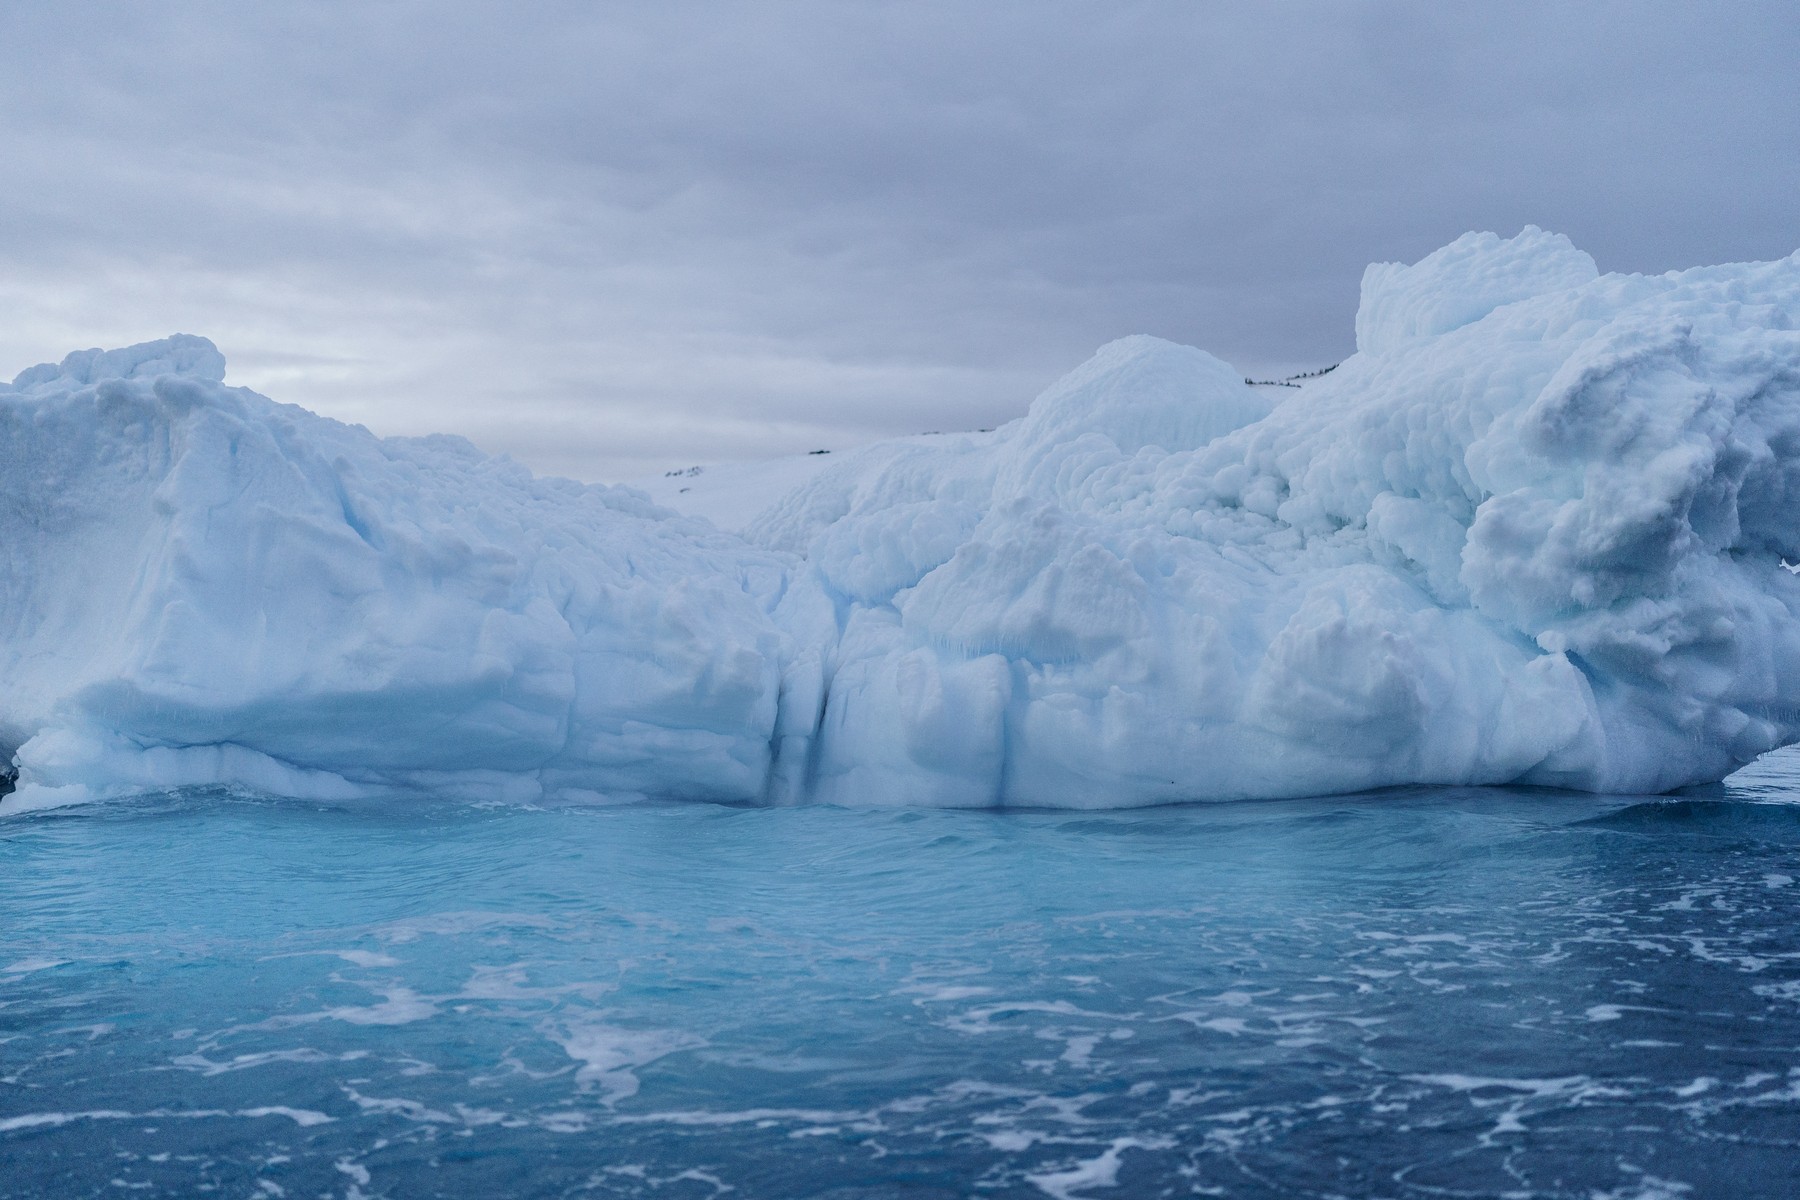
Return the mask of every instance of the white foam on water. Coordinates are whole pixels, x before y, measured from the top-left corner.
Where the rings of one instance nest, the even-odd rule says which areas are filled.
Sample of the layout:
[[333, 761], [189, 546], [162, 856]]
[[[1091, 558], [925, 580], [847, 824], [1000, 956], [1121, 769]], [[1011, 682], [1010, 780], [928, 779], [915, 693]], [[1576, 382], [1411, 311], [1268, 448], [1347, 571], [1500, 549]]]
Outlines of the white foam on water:
[[353, 949], [351, 950], [335, 950], [327, 952], [353, 965], [369, 968], [394, 967], [401, 965], [401, 961], [387, 954]]
[[216, 1061], [197, 1053], [178, 1056], [170, 1060], [173, 1065], [183, 1069], [197, 1071], [204, 1076], [209, 1077], [281, 1063], [307, 1063], [352, 1062], [367, 1058], [370, 1052], [366, 1050], [354, 1050], [331, 1054], [305, 1047], [291, 1049], [268, 1051], [238, 1055], [227, 1061]]
[[317, 1111], [276, 1105], [234, 1110], [216, 1109], [177, 1110], [159, 1109], [138, 1112], [119, 1110], [50, 1111], [0, 1118], [0, 1133], [22, 1129], [61, 1126], [75, 1122], [123, 1120], [237, 1118], [256, 1119], [280, 1116], [302, 1127], [308, 1127], [330, 1123], [335, 1119]]
[[19, 960], [0, 970], [0, 973], [11, 975], [22, 975], [66, 965], [69, 960], [45, 957], [33, 957]]
[[1079, 1200], [1081, 1192], [1116, 1187], [1124, 1151], [1131, 1149], [1163, 1149], [1173, 1144], [1165, 1140], [1124, 1137], [1116, 1139], [1098, 1156], [1078, 1163], [1064, 1170], [1025, 1175], [1028, 1181], [1056, 1200]]
[[314, 1019], [331, 1019], [361, 1025], [400, 1025], [428, 1019], [437, 1014], [439, 1004], [405, 987], [376, 989], [385, 998], [380, 1004], [364, 1006], [342, 1006], [307, 1015]]
[[599, 1091], [602, 1104], [611, 1106], [636, 1094], [640, 1085], [635, 1070], [671, 1054], [703, 1047], [706, 1043], [704, 1039], [677, 1031], [627, 1029], [597, 1020], [580, 1020], [548, 1032], [550, 1039], [560, 1045], [570, 1058], [579, 1062], [575, 1077], [581, 1089]]
[[536, 913], [508, 912], [464, 911], [443, 913], [386, 923], [373, 931], [375, 936], [391, 944], [407, 944], [426, 936], [450, 937], [508, 929], [550, 930], [557, 924], [553, 919]]

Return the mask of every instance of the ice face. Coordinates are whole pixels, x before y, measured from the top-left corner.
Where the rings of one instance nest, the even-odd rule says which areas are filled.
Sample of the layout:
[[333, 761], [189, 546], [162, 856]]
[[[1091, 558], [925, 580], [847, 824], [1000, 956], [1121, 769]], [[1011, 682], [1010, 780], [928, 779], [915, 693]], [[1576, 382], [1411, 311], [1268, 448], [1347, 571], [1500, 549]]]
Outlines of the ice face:
[[1714, 779], [1800, 733], [1800, 561], [1800, 258], [1650, 276], [1603, 276], [1565, 239], [1530, 228], [1514, 239], [1470, 234], [1415, 265], [1370, 267], [1357, 320], [1359, 353], [1325, 377], [1273, 399], [1205, 352], [1141, 336], [1110, 344], [996, 433], [887, 444], [836, 457], [733, 537], [651, 506], [634, 493], [535, 479], [454, 439], [384, 440], [223, 385], [211, 343], [183, 338], [27, 371], [0, 399], [0, 512], [9, 553], [0, 562], [0, 744], [19, 747], [20, 804], [176, 783], [225, 782], [320, 796], [414, 785], [536, 797], [645, 795], [859, 804], [1119, 806], [1188, 799], [1300, 795], [1409, 783], [1523, 783], [1646, 792]]
[[0, 513], [7, 553], [0, 561], [0, 741], [19, 749], [19, 805], [148, 788], [227, 782], [296, 796], [349, 797], [410, 785], [504, 796], [665, 794], [742, 800], [759, 796], [767, 773], [781, 645], [765, 608], [782, 583], [784, 562], [619, 490], [539, 479], [456, 438], [386, 439], [218, 383], [222, 359], [204, 339], [181, 338], [26, 372], [0, 400]]
[[[1565, 240], [1529, 229], [1514, 240], [1470, 235], [1411, 268], [1371, 268], [1357, 328], [1365, 351], [1255, 420], [1226, 372], [1169, 392], [1136, 388], [1143, 401], [1236, 416], [1182, 436], [1169, 418], [1142, 412], [1117, 436], [1120, 379], [1166, 378], [1191, 351], [1141, 338], [1110, 346], [989, 444], [900, 459], [875, 478], [819, 479], [767, 515], [752, 535], [792, 545], [801, 515], [844, 510], [813, 536], [812, 577], [837, 603], [836, 673], [814, 754], [813, 793], [834, 800], [919, 802], [945, 796], [909, 745], [975, 742], [952, 772], [1008, 804], [1113, 805], [1206, 796], [1269, 796], [1408, 783], [1527, 783], [1647, 792], [1714, 778], [1795, 735], [1797, 589], [1780, 561], [1800, 557], [1792, 515], [1800, 432], [1800, 262], [1714, 268], [1655, 278], [1603, 277]], [[979, 509], [971, 536], [880, 605], [846, 585], [837, 547], [875, 545], [886, 513], [936, 502]], [[1063, 426], [1046, 411], [1108, 413], [1090, 426]], [[835, 507], [818, 493], [850, 490]]]

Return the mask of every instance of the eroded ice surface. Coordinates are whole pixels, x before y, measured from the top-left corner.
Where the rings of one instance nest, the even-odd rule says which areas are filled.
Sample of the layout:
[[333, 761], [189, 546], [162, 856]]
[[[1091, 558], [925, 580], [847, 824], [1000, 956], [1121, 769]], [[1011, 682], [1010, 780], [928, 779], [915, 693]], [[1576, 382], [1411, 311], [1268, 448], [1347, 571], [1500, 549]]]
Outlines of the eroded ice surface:
[[779, 674], [779, 636], [765, 611], [782, 589], [787, 563], [626, 491], [540, 478], [454, 438], [385, 439], [221, 383], [223, 360], [203, 338], [179, 338], [26, 372], [0, 399], [0, 522], [5, 523], [0, 562], [0, 741], [18, 748], [24, 783], [14, 806], [150, 788], [233, 782], [295, 797], [346, 798], [405, 786], [514, 798], [653, 795], [730, 799], [757, 795], [766, 777]]
[[1309, 387], [1274, 397], [1205, 352], [1143, 337], [1110, 344], [994, 434], [900, 441], [834, 457], [731, 536], [620, 491], [534, 479], [453, 439], [384, 440], [226, 386], [211, 343], [183, 338], [32, 369], [1, 394], [0, 747], [17, 748], [23, 783], [9, 809], [160, 786], [240, 783], [290, 795], [336, 797], [418, 786], [529, 798], [664, 796], [867, 804], [1126, 806], [1187, 799], [1301, 795], [1412, 783], [1546, 785], [1649, 792], [1717, 778], [1800, 734], [1800, 583], [1783, 565], [1800, 559], [1800, 258], [1650, 276], [1602, 276], [1566, 239], [1531, 228], [1512, 239], [1470, 234], [1414, 265], [1376, 264], [1365, 275], [1354, 357]]

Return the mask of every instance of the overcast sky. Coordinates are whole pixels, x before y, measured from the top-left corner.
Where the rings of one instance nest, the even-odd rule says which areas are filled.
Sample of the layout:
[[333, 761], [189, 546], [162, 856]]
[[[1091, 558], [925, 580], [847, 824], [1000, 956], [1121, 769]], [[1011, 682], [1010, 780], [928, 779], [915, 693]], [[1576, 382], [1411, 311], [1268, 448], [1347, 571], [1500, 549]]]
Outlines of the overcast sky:
[[613, 481], [693, 463], [848, 445], [892, 434], [986, 426], [1019, 413], [1037, 391], [1111, 338], [1142, 331], [1201, 346], [1259, 376], [1322, 366], [1349, 353], [1359, 276], [1369, 260], [1415, 260], [1465, 229], [1565, 231], [1607, 270], [1658, 271], [1706, 262], [1781, 257], [1800, 247], [1800, 30], [1792, 0], [1769, 3], [998, 3], [435, 4], [10, 4], [0, 20], [0, 370], [182, 331], [209, 335], [228, 356], [231, 381], [387, 433], [457, 432], [545, 471]]

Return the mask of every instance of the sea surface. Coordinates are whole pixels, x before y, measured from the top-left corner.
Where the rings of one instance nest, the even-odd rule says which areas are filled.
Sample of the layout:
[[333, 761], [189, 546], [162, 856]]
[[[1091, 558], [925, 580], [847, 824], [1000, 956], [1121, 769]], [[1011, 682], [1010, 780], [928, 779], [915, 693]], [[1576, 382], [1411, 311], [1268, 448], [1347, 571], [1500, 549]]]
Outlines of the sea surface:
[[421, 802], [322, 807], [223, 793], [184, 793], [0, 821], [0, 1195], [7, 1197], [1156, 1197], [1768, 1197], [1800, 1195], [1800, 755], [1784, 754], [1714, 789], [1674, 798], [1596, 797], [1542, 791], [1413, 789], [1327, 799], [1094, 813], [730, 809], [708, 805], [530, 809]]

